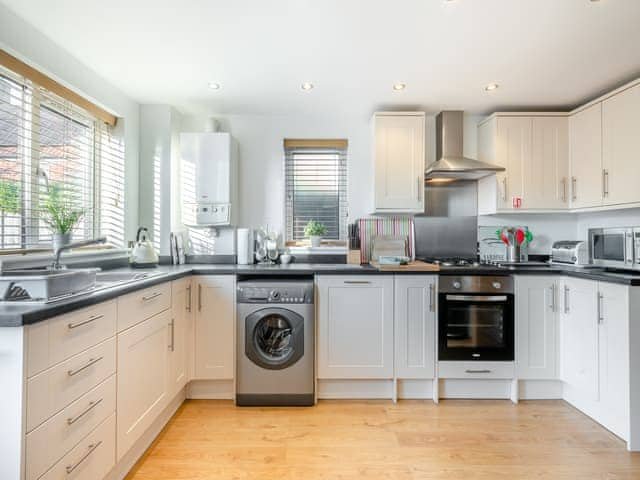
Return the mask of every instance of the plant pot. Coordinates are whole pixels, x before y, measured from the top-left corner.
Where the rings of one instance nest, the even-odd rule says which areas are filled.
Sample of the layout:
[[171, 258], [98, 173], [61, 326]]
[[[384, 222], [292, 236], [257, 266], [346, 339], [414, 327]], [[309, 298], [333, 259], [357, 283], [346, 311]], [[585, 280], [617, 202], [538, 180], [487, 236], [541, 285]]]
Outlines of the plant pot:
[[55, 251], [59, 248], [69, 244], [71, 243], [71, 233], [54, 233], [52, 238], [53, 250]]
[[310, 239], [311, 247], [318, 247], [320, 246], [322, 237], [321, 236], [317, 236], [313, 235], [309, 237]]

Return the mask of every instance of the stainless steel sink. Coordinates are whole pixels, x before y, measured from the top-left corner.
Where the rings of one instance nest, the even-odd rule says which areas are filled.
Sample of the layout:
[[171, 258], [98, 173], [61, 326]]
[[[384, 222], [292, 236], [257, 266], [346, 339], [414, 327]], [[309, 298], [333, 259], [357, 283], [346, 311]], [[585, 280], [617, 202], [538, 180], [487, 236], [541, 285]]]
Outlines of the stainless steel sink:
[[9, 301], [29, 300], [34, 301], [45, 301], [55, 298], [67, 296], [92, 289], [96, 283], [96, 274], [99, 269], [64, 269], [60, 270], [44, 269], [35, 269], [31, 270], [18, 270], [3, 272], [0, 276], [0, 300]]

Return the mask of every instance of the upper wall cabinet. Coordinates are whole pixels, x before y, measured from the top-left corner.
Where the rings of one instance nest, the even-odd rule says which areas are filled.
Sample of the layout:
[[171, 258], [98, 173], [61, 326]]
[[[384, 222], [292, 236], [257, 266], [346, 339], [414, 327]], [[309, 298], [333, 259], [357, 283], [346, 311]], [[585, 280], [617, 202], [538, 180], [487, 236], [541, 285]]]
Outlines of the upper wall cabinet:
[[602, 102], [602, 126], [603, 200], [604, 205], [614, 205], [640, 202], [640, 193], [638, 189], [638, 180], [640, 176], [640, 83], [619, 93], [607, 99]]
[[424, 211], [425, 136], [425, 114], [421, 112], [380, 112], [375, 114], [373, 118], [374, 128], [374, 213], [392, 213], [396, 212], [419, 213]]
[[566, 115], [550, 113], [543, 115], [511, 113], [497, 113], [478, 125], [478, 160], [499, 165], [505, 168], [504, 172], [481, 179], [478, 186], [478, 206], [480, 215], [512, 211], [518, 209], [531, 211], [550, 210], [562, 210], [568, 208], [569, 170], [568, 147], [568, 127]]
[[570, 132], [571, 193], [571, 208], [577, 208], [593, 207], [602, 205], [602, 106], [600, 102], [572, 115], [569, 120]]

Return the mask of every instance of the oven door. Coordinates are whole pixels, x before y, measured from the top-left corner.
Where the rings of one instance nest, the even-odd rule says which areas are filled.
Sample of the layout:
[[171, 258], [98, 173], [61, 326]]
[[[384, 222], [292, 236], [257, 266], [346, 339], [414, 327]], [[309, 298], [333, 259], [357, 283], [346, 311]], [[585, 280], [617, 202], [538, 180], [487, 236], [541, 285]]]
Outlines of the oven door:
[[632, 230], [624, 228], [607, 229], [591, 229], [589, 232], [590, 241], [589, 245], [593, 264], [599, 266], [613, 268], [633, 268], [633, 243]]
[[439, 321], [439, 360], [473, 360], [496, 361], [514, 361], [514, 300], [512, 294], [502, 295], [490, 295], [476, 294], [472, 295], [441, 293], [439, 297], [440, 306]]

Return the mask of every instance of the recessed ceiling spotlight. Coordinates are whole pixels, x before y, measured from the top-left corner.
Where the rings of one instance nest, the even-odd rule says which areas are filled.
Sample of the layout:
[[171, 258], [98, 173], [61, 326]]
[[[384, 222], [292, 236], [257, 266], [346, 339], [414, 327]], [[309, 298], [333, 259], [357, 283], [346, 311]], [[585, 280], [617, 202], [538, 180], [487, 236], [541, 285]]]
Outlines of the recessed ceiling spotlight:
[[491, 83], [484, 87], [485, 91], [491, 91], [495, 90], [499, 88], [499, 85], [496, 83]]
[[406, 84], [404, 83], [397, 83], [393, 85], [393, 90], [396, 91], [401, 91], [405, 89], [406, 88]]
[[208, 85], [209, 88], [213, 90], [218, 90], [222, 87], [221, 86], [219, 83], [215, 82], [209, 82]]
[[305, 82], [301, 84], [301, 89], [305, 91], [313, 90], [314, 86], [312, 83], [309, 82]]

